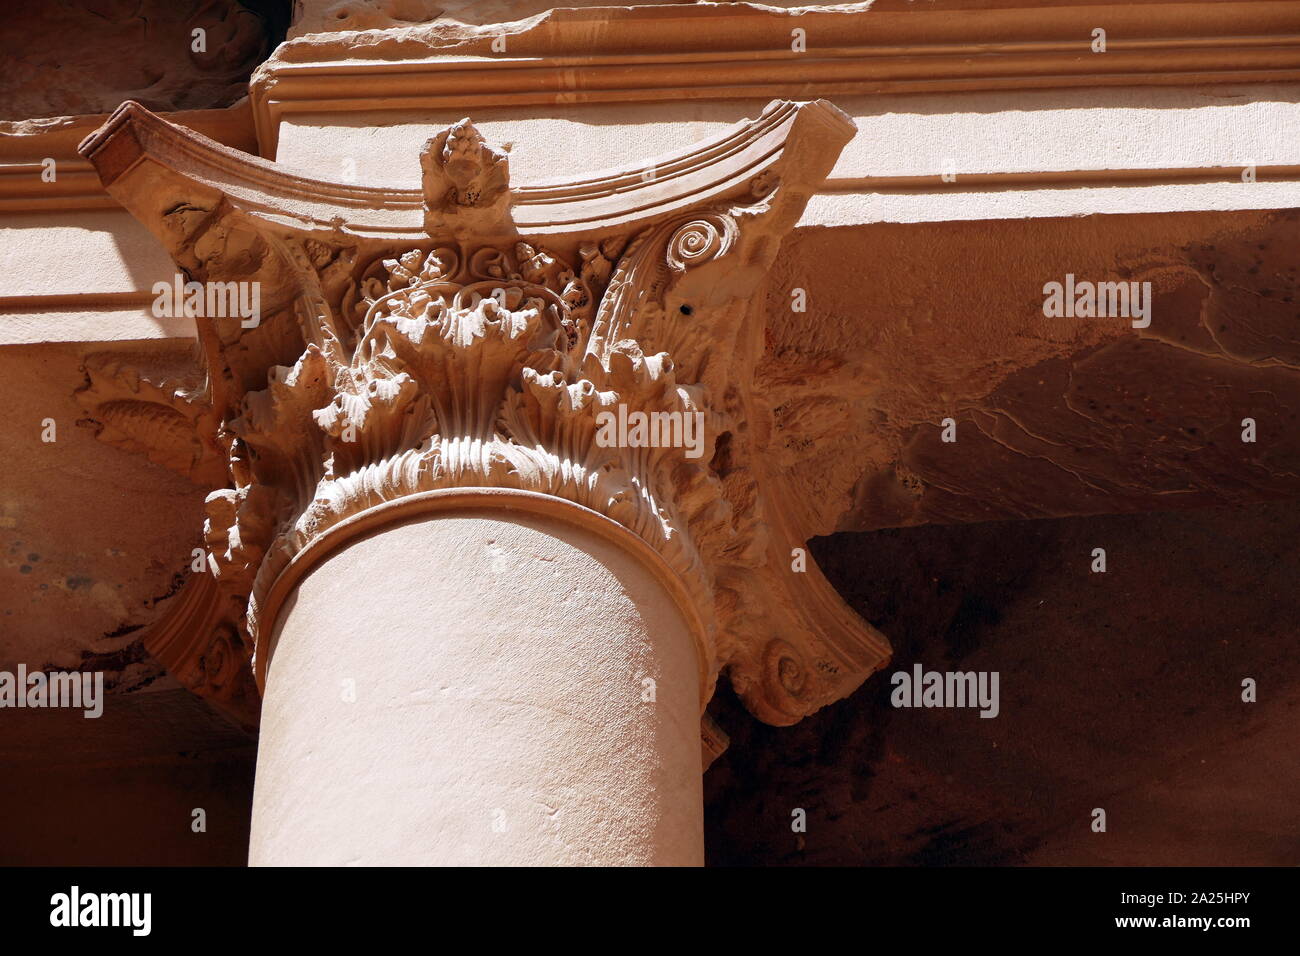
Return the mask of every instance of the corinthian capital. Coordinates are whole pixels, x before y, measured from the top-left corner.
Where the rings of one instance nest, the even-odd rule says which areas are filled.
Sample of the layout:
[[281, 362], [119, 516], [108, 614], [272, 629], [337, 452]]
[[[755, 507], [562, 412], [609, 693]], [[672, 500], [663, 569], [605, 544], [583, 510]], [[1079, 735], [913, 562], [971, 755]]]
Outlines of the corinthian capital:
[[[268, 629], [295, 564], [343, 525], [391, 502], [449, 490], [506, 490], [561, 498], [627, 528], [657, 553], [687, 596], [701, 626], [706, 697], [723, 669], [757, 717], [784, 725], [851, 691], [889, 655], [886, 641], [845, 607], [810, 561], [791, 560], [803, 543], [783, 520], [783, 477], [766, 463], [771, 411], [754, 407], [753, 369], [763, 350], [764, 316], [753, 299], [787, 232], [853, 132], [852, 122], [827, 102], [779, 102], [720, 136], [640, 167], [577, 182], [510, 187], [507, 158], [465, 120], [432, 136], [420, 156], [422, 189], [384, 189], [307, 179], [216, 144], [128, 103], [81, 146], [111, 194], [153, 232], [191, 282], [255, 284], [260, 315], [196, 315], [205, 382], [171, 389], [154, 382], [139, 400], [165, 407], [155, 416], [175, 427], [153, 431], [153, 458], [212, 484], [205, 535], [211, 570], [261, 682]], [[84, 399], [106, 422], [123, 373], [118, 362], [95, 364]], [[128, 446], [150, 445], [137, 429]]]

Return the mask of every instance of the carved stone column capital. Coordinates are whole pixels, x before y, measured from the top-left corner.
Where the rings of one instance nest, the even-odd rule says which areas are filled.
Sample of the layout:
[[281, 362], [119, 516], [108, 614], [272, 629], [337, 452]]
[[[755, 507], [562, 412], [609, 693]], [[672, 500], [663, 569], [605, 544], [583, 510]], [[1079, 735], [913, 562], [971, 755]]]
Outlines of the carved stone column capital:
[[202, 284], [257, 283], [260, 317], [196, 315], [205, 381], [174, 388], [155, 382], [133, 400], [156, 404], [159, 427], [130, 433], [112, 423], [123, 370], [107, 360], [92, 367], [85, 397], [107, 438], [146, 451], [200, 481], [213, 481], [204, 531], [211, 571], [235, 616], [261, 682], [270, 627], [266, 599], [293, 564], [348, 520], [399, 500], [444, 490], [505, 489], [562, 500], [616, 523], [646, 544], [671, 572], [699, 624], [705, 701], [724, 668], [752, 712], [769, 723], [788, 724], [851, 691], [889, 656], [886, 641], [847, 609], [812, 564], [792, 566], [793, 539], [782, 517], [783, 479], [764, 459], [772, 413], [755, 405], [750, 385], [763, 345], [763, 315], [752, 301], [784, 238], [854, 130], [851, 121], [830, 104], [779, 102], [720, 136], [633, 169], [573, 182], [511, 188], [507, 158], [465, 120], [431, 137], [420, 155], [421, 189], [386, 189], [306, 179], [215, 144], [128, 102], [80, 147], [111, 193], [162, 241], [188, 279]]

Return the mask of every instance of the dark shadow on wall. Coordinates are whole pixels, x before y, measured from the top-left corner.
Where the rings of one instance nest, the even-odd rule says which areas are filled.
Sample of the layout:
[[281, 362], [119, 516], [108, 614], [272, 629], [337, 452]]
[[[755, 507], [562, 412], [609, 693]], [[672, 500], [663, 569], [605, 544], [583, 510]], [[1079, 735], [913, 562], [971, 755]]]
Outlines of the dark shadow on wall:
[[[728, 690], [710, 708], [733, 741], [705, 778], [707, 860], [712, 865], [1219, 865], [1300, 863], [1300, 758], [1293, 741], [1300, 706], [1300, 588], [1300, 505], [1277, 503], [1238, 509], [945, 526], [832, 536], [812, 543], [817, 561], [851, 606], [881, 629], [895, 645], [895, 660], [851, 697], [790, 728], [765, 727], [749, 717]], [[918, 663], [927, 671], [999, 671], [999, 715], [987, 720], [973, 709], [891, 707], [891, 675]], [[1243, 679], [1258, 683], [1258, 703], [1242, 702]], [[1092, 572], [1093, 549], [1106, 549], [1107, 571]], [[1106, 810], [1107, 832], [1092, 832], [1093, 810]], [[806, 811], [806, 833], [791, 831], [794, 810]]]
[[286, 37], [291, 11], [291, 0], [84, 0], [73, 2], [14, 3], [0, 24], [0, 121], [110, 113], [124, 100], [133, 99], [157, 112], [227, 107], [245, 96], [250, 75]]

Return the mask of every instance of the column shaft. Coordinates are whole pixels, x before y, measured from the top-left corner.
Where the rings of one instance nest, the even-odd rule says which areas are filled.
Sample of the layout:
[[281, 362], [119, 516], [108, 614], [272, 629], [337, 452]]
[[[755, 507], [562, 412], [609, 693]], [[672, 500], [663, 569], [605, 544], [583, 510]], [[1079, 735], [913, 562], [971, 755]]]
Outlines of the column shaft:
[[349, 864], [701, 864], [702, 860], [699, 669], [694, 637], [677, 603], [641, 555], [586, 527], [555, 517], [478, 508], [410, 517], [346, 543], [307, 572], [280, 609], [265, 688], [249, 857], [252, 865]]

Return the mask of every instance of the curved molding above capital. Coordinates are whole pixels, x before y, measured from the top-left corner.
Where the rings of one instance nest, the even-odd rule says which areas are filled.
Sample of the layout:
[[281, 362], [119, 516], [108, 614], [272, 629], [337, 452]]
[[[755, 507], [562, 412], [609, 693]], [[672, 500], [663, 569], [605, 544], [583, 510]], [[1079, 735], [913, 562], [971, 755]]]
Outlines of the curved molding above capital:
[[[432, 134], [420, 156], [423, 188], [416, 193], [306, 179], [222, 147], [128, 103], [81, 146], [111, 194], [163, 243], [187, 279], [203, 287], [254, 282], [263, 308], [255, 323], [220, 314], [194, 316], [206, 379], [183, 388], [141, 384], [111, 361], [97, 361], [82, 396], [94, 416], [119, 418], [103, 435], [196, 477], [222, 471], [207, 499], [206, 539], [213, 576], [231, 606], [245, 610], [237, 624], [249, 652], [261, 662], [272, 621], [264, 618], [290, 571], [321, 542], [403, 500], [473, 489], [559, 498], [620, 525], [656, 553], [701, 624], [705, 688], [724, 670], [754, 714], [772, 723], [790, 723], [853, 690], [890, 655], [885, 638], [847, 609], [810, 560], [791, 564], [798, 541], [782, 519], [784, 485], [769, 465], [767, 413], [754, 405], [754, 368], [764, 351], [764, 320], [756, 295], [785, 237], [853, 131], [852, 123], [829, 103], [776, 101], [754, 120], [653, 163], [571, 182], [511, 187], [506, 154], [485, 141], [468, 119]], [[124, 391], [172, 412], [154, 415], [95, 401]], [[168, 450], [149, 449], [147, 422], [169, 422]]]
[[[127, 101], [79, 145], [78, 152], [94, 166], [111, 196], [117, 199], [124, 188], [139, 192], [146, 188], [161, 197], [182, 189], [187, 195], [222, 195], [234, 208], [266, 226], [308, 237], [426, 238], [427, 182], [419, 189], [343, 183], [301, 175], [275, 163], [235, 150], [186, 128], [168, 122], [134, 101]], [[660, 156], [642, 158], [635, 164], [578, 178], [511, 187], [508, 219], [499, 229], [477, 234], [483, 242], [504, 236], [550, 236], [581, 233], [589, 238], [637, 232], [650, 222], [682, 210], [716, 203], [746, 183], [812, 157], [783, 157], [785, 149], [815, 142], [838, 152], [856, 130], [851, 118], [824, 100], [801, 103], [777, 99], [756, 119], [739, 122], [713, 137]], [[165, 208], [147, 209], [130, 208], [152, 219], [165, 214]], [[807, 184], [811, 192], [819, 186], [824, 174]]]

